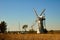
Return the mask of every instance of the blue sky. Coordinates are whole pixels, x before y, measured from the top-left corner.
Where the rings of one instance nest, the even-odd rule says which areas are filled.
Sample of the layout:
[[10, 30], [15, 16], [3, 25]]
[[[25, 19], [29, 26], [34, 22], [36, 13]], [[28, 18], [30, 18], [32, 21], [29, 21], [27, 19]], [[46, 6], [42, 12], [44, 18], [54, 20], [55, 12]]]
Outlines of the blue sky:
[[[19, 25], [20, 23], [20, 28], [22, 31], [22, 27], [24, 24], [28, 24], [30, 28], [30, 26], [34, 23], [34, 20], [36, 20], [36, 17], [33, 11], [33, 9], [34, 7], [37, 11], [39, 15], [44, 8], [47, 10], [45, 11], [46, 17], [46, 28], [49, 30], [59, 30], [60, 28], [60, 0], [0, 0], [0, 21], [4, 21], [3, 20], [7, 22], [7, 26], [8, 30], [19, 30]], [[36, 25], [34, 28], [36, 29]], [[29, 28], [28, 27], [28, 29], [29, 29]]]

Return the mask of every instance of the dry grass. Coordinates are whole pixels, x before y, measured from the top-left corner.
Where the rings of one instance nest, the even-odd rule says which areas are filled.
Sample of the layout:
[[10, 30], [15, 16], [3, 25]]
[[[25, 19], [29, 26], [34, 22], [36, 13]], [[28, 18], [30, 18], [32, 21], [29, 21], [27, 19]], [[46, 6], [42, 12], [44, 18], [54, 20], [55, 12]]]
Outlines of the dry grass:
[[60, 40], [60, 34], [0, 34], [0, 40]]

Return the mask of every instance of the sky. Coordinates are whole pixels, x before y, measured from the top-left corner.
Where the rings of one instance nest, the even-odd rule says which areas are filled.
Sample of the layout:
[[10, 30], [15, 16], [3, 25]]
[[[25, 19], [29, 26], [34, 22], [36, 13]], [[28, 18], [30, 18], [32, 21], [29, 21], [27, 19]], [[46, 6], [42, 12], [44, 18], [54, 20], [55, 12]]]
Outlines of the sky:
[[[5, 21], [7, 24], [7, 30], [9, 31], [13, 31], [22, 30], [22, 26], [25, 24], [27, 24], [29, 26], [28, 29], [30, 28], [33, 23], [34, 23], [36, 19], [36, 15], [34, 13], [33, 8], [35, 8], [39, 16], [40, 14], [44, 8], [45, 9], [46, 9], [45, 13], [46, 17], [46, 29], [49, 30], [60, 30], [60, 0], [0, 0], [0, 22], [3, 21]], [[37, 29], [37, 26], [34, 26], [35, 30]]]

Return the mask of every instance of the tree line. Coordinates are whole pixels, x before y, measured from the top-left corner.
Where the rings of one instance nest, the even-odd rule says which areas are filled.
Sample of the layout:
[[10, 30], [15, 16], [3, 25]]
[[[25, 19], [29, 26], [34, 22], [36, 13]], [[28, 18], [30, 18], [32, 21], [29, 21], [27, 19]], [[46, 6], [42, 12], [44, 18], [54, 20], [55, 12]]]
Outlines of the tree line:
[[[1, 21], [0, 26], [0, 33], [5, 33], [7, 28], [7, 25], [5, 21]], [[22, 27], [25, 31], [26, 32], [28, 31], [26, 30], [28, 26], [29, 25], [24, 24], [26, 25], [23, 25]], [[29, 32], [30, 33], [34, 33], [36, 31], [34, 29], [30, 29]], [[47, 33], [47, 31], [48, 30], [44, 29], [44, 33]]]

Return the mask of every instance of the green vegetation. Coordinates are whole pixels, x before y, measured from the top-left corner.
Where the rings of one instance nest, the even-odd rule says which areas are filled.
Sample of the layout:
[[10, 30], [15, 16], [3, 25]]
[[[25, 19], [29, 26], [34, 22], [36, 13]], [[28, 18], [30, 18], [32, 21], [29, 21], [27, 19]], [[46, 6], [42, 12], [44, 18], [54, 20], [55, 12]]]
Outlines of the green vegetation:
[[1, 21], [0, 26], [0, 31], [1, 33], [5, 33], [7, 28], [6, 29], [7, 26], [5, 21]]

